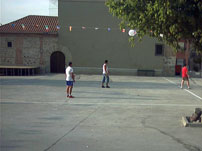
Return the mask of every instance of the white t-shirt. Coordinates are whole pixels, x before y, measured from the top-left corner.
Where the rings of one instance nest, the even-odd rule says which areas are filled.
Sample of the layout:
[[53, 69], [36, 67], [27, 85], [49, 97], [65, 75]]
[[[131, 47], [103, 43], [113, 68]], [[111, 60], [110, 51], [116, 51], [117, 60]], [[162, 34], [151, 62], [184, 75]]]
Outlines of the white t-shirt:
[[[106, 63], [104, 64], [103, 65], [103, 74], [109, 73], [108, 72], [108, 67]], [[106, 69], [105, 71], [105, 67], [106, 65]]]
[[73, 81], [71, 74], [72, 72], [73, 74], [73, 68], [69, 66], [66, 68], [66, 81]]

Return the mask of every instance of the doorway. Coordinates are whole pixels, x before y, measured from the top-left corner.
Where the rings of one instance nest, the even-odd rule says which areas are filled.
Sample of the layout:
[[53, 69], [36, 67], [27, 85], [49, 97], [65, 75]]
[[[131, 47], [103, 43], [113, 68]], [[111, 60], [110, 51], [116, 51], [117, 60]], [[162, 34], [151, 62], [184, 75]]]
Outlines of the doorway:
[[51, 73], [64, 73], [65, 71], [65, 57], [63, 53], [58, 51], [57, 51], [53, 53], [52, 54], [50, 58], [50, 69]]

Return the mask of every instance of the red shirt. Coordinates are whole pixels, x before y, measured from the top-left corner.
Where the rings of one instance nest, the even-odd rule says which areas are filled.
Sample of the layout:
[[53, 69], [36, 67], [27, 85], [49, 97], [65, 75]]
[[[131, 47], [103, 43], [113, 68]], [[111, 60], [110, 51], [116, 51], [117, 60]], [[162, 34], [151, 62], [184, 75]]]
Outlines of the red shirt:
[[188, 71], [187, 67], [186, 66], [182, 68], [182, 77], [188, 77], [187, 73]]

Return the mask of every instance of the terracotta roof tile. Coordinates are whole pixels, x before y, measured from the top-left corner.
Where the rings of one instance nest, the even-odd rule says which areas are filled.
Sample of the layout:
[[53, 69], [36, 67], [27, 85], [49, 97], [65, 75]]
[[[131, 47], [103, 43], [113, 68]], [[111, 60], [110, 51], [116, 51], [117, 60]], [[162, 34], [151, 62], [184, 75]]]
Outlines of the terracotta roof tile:
[[[58, 22], [58, 17], [46, 16], [40, 16], [30, 15], [10, 23], [0, 26], [0, 33], [41, 33], [57, 34], [58, 28], [57, 30]], [[47, 30], [45, 26], [48, 26], [48, 30]]]

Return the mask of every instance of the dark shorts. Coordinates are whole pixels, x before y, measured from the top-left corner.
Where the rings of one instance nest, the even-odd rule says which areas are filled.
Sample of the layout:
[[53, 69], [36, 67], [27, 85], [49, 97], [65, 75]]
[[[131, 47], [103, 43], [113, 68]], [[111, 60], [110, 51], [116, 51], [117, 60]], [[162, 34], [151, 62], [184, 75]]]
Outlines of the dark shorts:
[[183, 77], [181, 78], [185, 81], [188, 81], [188, 77]]
[[66, 81], [66, 85], [69, 86], [73, 86], [73, 81]]

